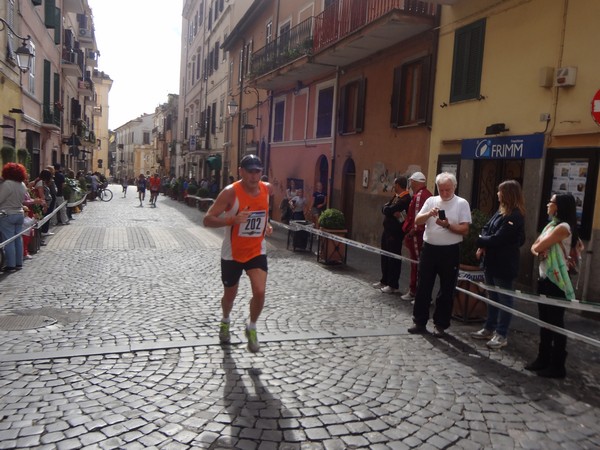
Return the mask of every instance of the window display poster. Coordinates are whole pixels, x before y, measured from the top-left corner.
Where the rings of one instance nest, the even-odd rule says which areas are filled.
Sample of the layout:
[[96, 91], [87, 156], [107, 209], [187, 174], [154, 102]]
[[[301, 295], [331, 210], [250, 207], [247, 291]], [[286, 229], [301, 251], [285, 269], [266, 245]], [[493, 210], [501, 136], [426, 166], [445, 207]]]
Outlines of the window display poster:
[[578, 225], [581, 225], [585, 193], [585, 189], [587, 181], [589, 161], [556, 160], [554, 164], [553, 178], [552, 181], [551, 194], [563, 194], [568, 193], [572, 194], [575, 199]]

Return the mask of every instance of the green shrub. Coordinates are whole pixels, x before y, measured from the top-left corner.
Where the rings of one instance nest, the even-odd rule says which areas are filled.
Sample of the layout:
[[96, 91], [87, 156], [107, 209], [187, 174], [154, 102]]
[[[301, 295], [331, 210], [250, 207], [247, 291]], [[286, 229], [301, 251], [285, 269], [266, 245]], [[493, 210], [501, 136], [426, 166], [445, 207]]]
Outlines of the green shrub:
[[469, 227], [469, 233], [463, 237], [463, 241], [460, 245], [460, 264], [472, 266], [479, 266], [480, 262], [475, 255], [477, 249], [476, 242], [480, 234], [483, 227], [487, 222], [489, 217], [480, 210], [475, 209], [471, 211], [472, 222]]
[[345, 218], [343, 212], [337, 209], [333, 208], [329, 208], [324, 211], [319, 217], [319, 227], [323, 228], [335, 230], [342, 230], [346, 228]]
[[187, 190], [188, 194], [189, 195], [196, 196], [196, 194], [198, 191], [198, 187], [195, 185], [190, 185]]

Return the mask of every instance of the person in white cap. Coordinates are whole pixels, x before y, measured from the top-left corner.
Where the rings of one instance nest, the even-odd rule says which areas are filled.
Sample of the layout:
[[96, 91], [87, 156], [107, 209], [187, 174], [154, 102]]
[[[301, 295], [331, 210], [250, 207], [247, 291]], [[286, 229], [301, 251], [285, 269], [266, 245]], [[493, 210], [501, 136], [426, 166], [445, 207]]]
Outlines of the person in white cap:
[[[405, 234], [404, 243], [409, 252], [410, 259], [417, 261], [419, 260], [421, 249], [423, 245], [423, 234], [425, 229], [425, 225], [415, 225], [415, 218], [418, 213], [425, 202], [433, 194], [426, 188], [426, 178], [424, 174], [420, 172], [414, 172], [409, 178], [409, 185], [412, 191], [412, 198], [407, 212], [407, 216], [403, 226], [403, 230]], [[400, 297], [404, 300], [413, 300], [416, 293], [418, 272], [417, 267], [417, 263], [411, 263], [411, 268], [409, 288], [407, 292]]]

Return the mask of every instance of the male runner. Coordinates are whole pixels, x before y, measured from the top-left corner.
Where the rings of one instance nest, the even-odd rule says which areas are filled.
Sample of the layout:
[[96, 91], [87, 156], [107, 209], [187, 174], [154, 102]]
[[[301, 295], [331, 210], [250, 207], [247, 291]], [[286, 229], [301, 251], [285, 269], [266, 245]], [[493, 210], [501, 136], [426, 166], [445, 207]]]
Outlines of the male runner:
[[268, 222], [269, 197], [272, 193], [271, 185], [260, 180], [263, 168], [261, 160], [255, 155], [246, 155], [240, 162], [239, 172], [240, 180], [225, 187], [218, 196], [203, 220], [204, 226], [212, 228], [226, 227], [221, 253], [221, 270], [224, 292], [221, 302], [223, 316], [220, 326], [219, 336], [221, 343], [230, 343], [230, 315], [237, 293], [241, 275], [244, 270], [250, 279], [252, 293], [250, 304], [250, 316], [245, 332], [248, 342], [248, 350], [253, 353], [258, 352], [260, 347], [257, 336], [256, 324], [264, 305], [267, 275], [266, 243], [263, 237], [271, 235], [273, 228]]

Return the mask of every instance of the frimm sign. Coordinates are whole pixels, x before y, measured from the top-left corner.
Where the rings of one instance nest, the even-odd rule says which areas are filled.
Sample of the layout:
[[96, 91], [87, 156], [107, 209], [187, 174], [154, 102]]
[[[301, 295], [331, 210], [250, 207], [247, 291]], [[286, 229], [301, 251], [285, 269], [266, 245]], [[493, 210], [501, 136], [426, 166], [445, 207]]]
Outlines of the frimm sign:
[[509, 136], [472, 139], [466, 139], [462, 141], [461, 154], [462, 159], [537, 159], [542, 158], [544, 145], [544, 134], [534, 134], [532, 135]]

